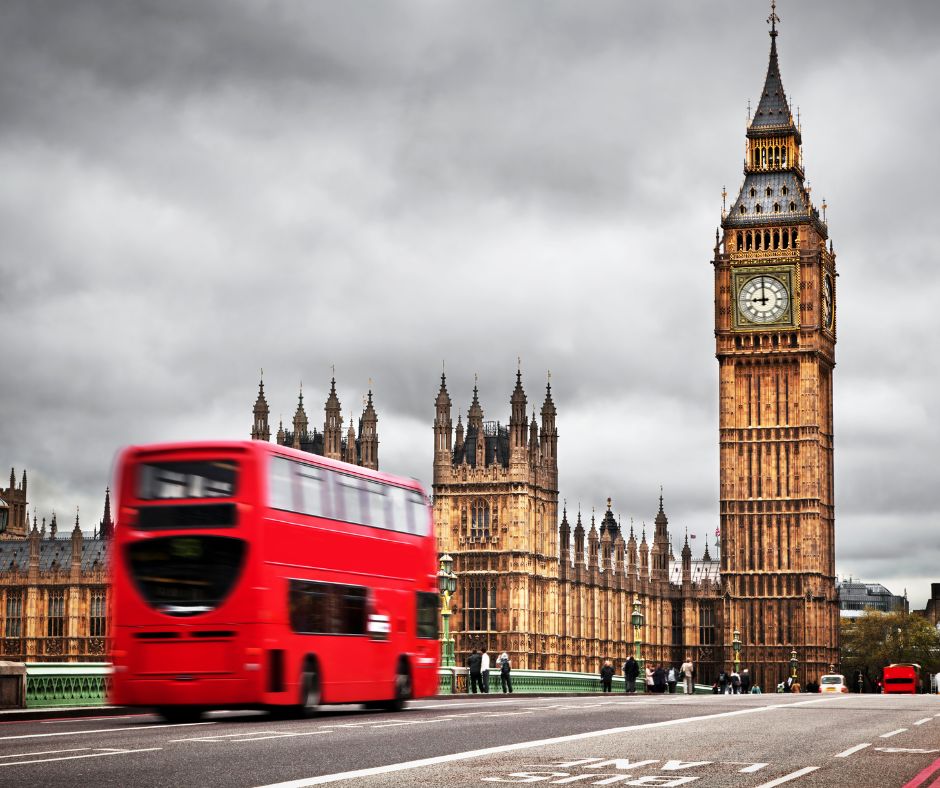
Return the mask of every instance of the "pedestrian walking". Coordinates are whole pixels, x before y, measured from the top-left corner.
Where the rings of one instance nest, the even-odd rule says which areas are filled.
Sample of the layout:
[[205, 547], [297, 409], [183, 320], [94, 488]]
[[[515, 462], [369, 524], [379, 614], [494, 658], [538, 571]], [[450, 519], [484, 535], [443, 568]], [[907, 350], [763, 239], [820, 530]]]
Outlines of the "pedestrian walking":
[[470, 688], [473, 694], [477, 693], [479, 688], [480, 693], [484, 692], [482, 683], [481, 670], [482, 658], [478, 650], [474, 648], [468, 659], [467, 664], [469, 672], [470, 682]]
[[675, 667], [671, 665], [667, 673], [667, 682], [669, 694], [675, 694], [677, 683], [677, 672]]
[[719, 673], [718, 680], [718, 684], [719, 694], [726, 694], [728, 687], [728, 675], [722, 667]]
[[507, 652], [503, 651], [497, 660], [497, 664], [499, 668], [501, 684], [503, 693], [512, 693], [512, 685], [510, 673], [511, 669], [510, 659]]
[[651, 694], [654, 690], [654, 678], [652, 669], [647, 664], [645, 668], [645, 690], [647, 694]]
[[602, 691], [608, 693], [612, 691], [612, 680], [615, 671], [610, 660], [608, 658], [604, 663], [600, 671], [600, 675], [602, 683]]
[[489, 693], [489, 680], [490, 658], [487, 652], [487, 648], [483, 646], [481, 657], [481, 668], [482, 690], [483, 693]]
[[752, 685], [752, 680], [748, 668], [743, 668], [740, 675], [740, 690], [742, 694], [746, 694], [750, 693]]
[[632, 655], [626, 659], [623, 666], [623, 670], [625, 682], [625, 690], [626, 694], [636, 694], [636, 682], [639, 675], [639, 665]]
[[682, 675], [684, 683], [684, 690], [686, 694], [694, 694], [694, 685], [693, 681], [694, 675], [694, 666], [691, 660], [691, 657], [687, 655], [685, 661], [680, 667], [680, 672]]
[[667, 675], [665, 669], [661, 665], [653, 670], [653, 691], [658, 694], [665, 694], [667, 687]]
[[740, 675], [737, 670], [733, 669], [730, 675], [730, 694], [739, 694], [740, 690]]

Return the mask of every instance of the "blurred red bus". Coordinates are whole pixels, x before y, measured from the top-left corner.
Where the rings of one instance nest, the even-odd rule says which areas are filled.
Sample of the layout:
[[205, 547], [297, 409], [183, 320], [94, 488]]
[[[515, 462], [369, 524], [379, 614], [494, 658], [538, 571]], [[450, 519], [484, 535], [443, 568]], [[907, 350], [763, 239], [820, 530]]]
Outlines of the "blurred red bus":
[[263, 707], [300, 713], [324, 703], [362, 702], [397, 710], [410, 698], [436, 694], [439, 665], [437, 559], [431, 511], [419, 483], [259, 441], [135, 446], [122, 451], [117, 469], [118, 509], [112, 564], [113, 598], [113, 678], [110, 701], [122, 705], [156, 707], [167, 720], [193, 719], [209, 708]]
[[919, 691], [920, 680], [919, 676], [921, 669], [920, 665], [913, 663], [896, 663], [885, 667], [883, 671], [883, 693], [888, 694], [915, 694]]

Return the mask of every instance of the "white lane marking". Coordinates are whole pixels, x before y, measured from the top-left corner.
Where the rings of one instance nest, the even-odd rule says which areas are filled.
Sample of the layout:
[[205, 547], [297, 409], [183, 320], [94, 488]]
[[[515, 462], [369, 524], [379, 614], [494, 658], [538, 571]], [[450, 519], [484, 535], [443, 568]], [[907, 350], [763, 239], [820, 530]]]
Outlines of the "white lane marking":
[[819, 769], [821, 767], [812, 766], [810, 767], [806, 767], [776, 779], [762, 784], [755, 788], [773, 788], [776, 786], [796, 779]]
[[32, 756], [52, 754], [57, 754], [71, 752], [87, 751], [92, 748], [85, 747], [81, 748], [74, 748], [61, 750], [45, 751], [2, 755], [0, 757], [5, 759], [12, 758], [28, 757]]
[[76, 718], [74, 717], [40, 721], [40, 723], [45, 725], [69, 723], [74, 723], [77, 721], [85, 722], [122, 719], [137, 717], [153, 716], [154, 715], [136, 713], [138, 714], [111, 715], [95, 717], [86, 717]]
[[[356, 778], [384, 774], [503, 753], [557, 744], [602, 737], [640, 730], [654, 729], [773, 710], [780, 707], [773, 705], [768, 706], [755, 706], [728, 712], [724, 712], [620, 727], [503, 745], [433, 757], [338, 773], [316, 776], [267, 785], [262, 788], [302, 788]], [[819, 767], [809, 767], [813, 770]]]
[[916, 727], [917, 726], [924, 724], [928, 722], [933, 718], [929, 717], [917, 721], [913, 723]]
[[888, 753], [906, 753], [927, 754], [940, 752], [940, 749], [907, 748], [877, 747], [875, 750]]
[[902, 728], [880, 735], [880, 738], [889, 738], [899, 734], [907, 731], [907, 728]]
[[[238, 737], [248, 735], [243, 731], [235, 733], [227, 734], [221, 734], [187, 738], [170, 740], [169, 743], [172, 743], [188, 741], [213, 741], [228, 738]], [[277, 732], [273, 730], [263, 730], [259, 731], [256, 731], [257, 734], [272, 734]]]
[[871, 743], [861, 743], [841, 752], [833, 757], [846, 758], [857, 752], [870, 746], [871, 746]]
[[75, 735], [84, 735], [102, 733], [122, 733], [128, 731], [157, 729], [162, 728], [213, 725], [213, 722], [198, 722], [194, 723], [162, 724], [90, 730], [79, 730], [62, 732], [35, 734], [24, 734], [9, 736], [0, 736], [0, 741], [24, 739], [41, 738]]
[[[770, 763], [758, 762], [753, 762], [748, 766], [739, 770], [739, 773], [754, 773], [768, 766]], [[725, 762], [734, 765], [738, 765], [742, 763], [749, 763], [747, 762]]]
[[76, 755], [70, 756], [19, 761], [0, 764], [0, 768], [33, 764], [38, 763], [44, 763], [69, 760], [90, 758], [130, 754], [162, 750], [162, 747], [126, 750], [111, 750], [91, 753], [84, 755]]
[[227, 743], [242, 743], [267, 740], [271, 739], [296, 737], [332, 733], [332, 731], [326, 730], [318, 730], [314, 731], [276, 734], [266, 736], [237, 739], [229, 739]]

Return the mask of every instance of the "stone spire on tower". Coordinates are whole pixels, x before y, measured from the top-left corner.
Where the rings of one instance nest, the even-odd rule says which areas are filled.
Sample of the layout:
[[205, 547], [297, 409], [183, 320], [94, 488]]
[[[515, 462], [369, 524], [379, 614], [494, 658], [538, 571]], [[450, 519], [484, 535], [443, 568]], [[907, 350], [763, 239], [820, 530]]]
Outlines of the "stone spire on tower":
[[251, 439], [268, 441], [270, 440], [269, 413], [269, 408], [264, 395], [263, 378], [263, 369], [262, 376], [259, 382], [259, 390], [254, 409], [254, 420], [251, 432]]
[[111, 515], [110, 491], [109, 486], [106, 490], [106, 495], [104, 507], [104, 514], [99, 526], [99, 537], [102, 539], [109, 539], [112, 537], [114, 528]]
[[302, 382], [299, 393], [298, 406], [293, 421], [294, 432], [293, 433], [293, 448], [297, 449], [301, 449], [302, 443], [306, 443], [308, 439], [308, 420], [307, 415], [303, 406], [303, 401]]
[[324, 456], [338, 460], [342, 459], [341, 454], [342, 432], [342, 423], [341, 406], [337, 396], [334, 375], [331, 379], [331, 388], [325, 404], [324, 445]]
[[510, 399], [511, 408], [510, 423], [510, 452], [517, 461], [521, 460], [522, 454], [525, 451], [528, 427], [526, 411], [527, 399], [521, 383], [521, 361], [520, 366], [517, 370], [517, 376], [515, 386]]
[[445, 468], [451, 464], [453, 447], [452, 442], [452, 427], [451, 408], [452, 404], [446, 386], [446, 376], [442, 370], [440, 389], [435, 401], [434, 444], [434, 458], [435, 468]]
[[379, 466], [378, 459], [378, 448], [379, 442], [377, 432], [377, 415], [373, 403], [373, 396], [370, 380], [370, 387], [367, 395], [367, 399], [360, 422], [360, 463], [363, 467], [378, 470]]

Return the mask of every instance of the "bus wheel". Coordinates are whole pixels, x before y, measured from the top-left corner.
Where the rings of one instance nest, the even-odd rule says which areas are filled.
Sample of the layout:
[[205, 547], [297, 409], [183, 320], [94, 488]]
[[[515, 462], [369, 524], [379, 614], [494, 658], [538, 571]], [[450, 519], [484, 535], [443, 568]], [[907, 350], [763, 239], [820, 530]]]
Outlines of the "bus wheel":
[[301, 697], [300, 699], [301, 711], [306, 714], [315, 714], [320, 705], [321, 697], [321, 690], [319, 672], [316, 663], [313, 659], [308, 659], [301, 680]]
[[196, 722], [200, 720], [204, 711], [198, 707], [188, 706], [167, 706], [157, 708], [157, 712], [167, 723], [183, 723]]
[[406, 701], [410, 699], [412, 695], [412, 686], [410, 672], [407, 662], [405, 660], [401, 660], [396, 671], [395, 682], [395, 694], [393, 699], [386, 704], [386, 710], [398, 712], [403, 709]]

